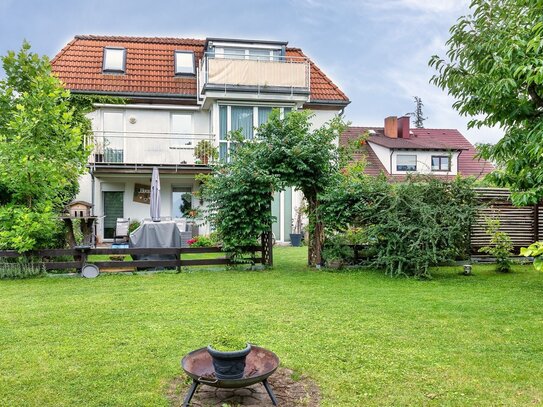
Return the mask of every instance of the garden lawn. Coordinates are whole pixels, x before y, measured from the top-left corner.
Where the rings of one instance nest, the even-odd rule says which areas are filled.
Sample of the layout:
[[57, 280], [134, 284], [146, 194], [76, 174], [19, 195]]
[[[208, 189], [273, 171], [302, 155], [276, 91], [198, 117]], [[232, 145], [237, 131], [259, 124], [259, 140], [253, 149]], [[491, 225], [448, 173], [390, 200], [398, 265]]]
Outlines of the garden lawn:
[[543, 275], [532, 270], [531, 266], [517, 266], [512, 274], [496, 274], [487, 266], [474, 268], [474, 277], [458, 276], [459, 268], [441, 268], [434, 272], [434, 280], [392, 279], [374, 271], [331, 272], [311, 270], [304, 266], [307, 253], [305, 248], [275, 248], [276, 267], [271, 271], [195, 271], [178, 274], [110, 275], [91, 280], [59, 277], [17, 281], [0, 281], [0, 406], [164, 406], [168, 404], [165, 394], [170, 381], [182, 372], [178, 362], [186, 352], [209, 344], [215, 332], [230, 329], [250, 341], [275, 351], [283, 365], [312, 378], [321, 388], [324, 406], [422, 406], [517, 406], [543, 403]]

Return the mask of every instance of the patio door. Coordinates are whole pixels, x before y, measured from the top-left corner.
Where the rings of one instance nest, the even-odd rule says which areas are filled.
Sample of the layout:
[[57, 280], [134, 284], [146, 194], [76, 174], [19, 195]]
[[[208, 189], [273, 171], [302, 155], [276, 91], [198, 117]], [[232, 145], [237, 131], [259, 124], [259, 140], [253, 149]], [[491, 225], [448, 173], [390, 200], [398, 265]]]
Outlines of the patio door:
[[114, 238], [116, 223], [117, 218], [124, 218], [124, 191], [104, 191], [103, 194], [104, 216], [105, 214], [104, 223], [104, 239], [112, 239]]

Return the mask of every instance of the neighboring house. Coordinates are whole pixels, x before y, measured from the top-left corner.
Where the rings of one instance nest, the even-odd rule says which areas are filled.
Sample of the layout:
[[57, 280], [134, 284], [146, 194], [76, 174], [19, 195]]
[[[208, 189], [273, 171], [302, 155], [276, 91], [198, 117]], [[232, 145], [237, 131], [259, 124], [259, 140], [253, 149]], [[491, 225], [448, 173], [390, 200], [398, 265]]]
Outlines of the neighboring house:
[[487, 161], [475, 157], [476, 153], [474, 146], [456, 129], [440, 129], [410, 128], [410, 120], [408, 116], [398, 117], [392, 116], [385, 119], [384, 127], [350, 127], [340, 136], [340, 145], [346, 145], [351, 141], [359, 139], [362, 135], [366, 134], [367, 138], [360, 148], [360, 153], [355, 155], [353, 159], [357, 159], [364, 155], [367, 161], [365, 172], [370, 175], [378, 175], [383, 173], [391, 179], [402, 180], [409, 173], [429, 174], [439, 177], [450, 177], [458, 175], [480, 178], [493, 170], [492, 164]]
[[[64, 47], [52, 61], [53, 71], [73, 93], [118, 96], [127, 98], [126, 105], [98, 104], [91, 116], [94, 132], [94, 150], [89, 159], [89, 173], [81, 179], [78, 199], [91, 202], [95, 215], [106, 216], [99, 222], [97, 233], [100, 240], [113, 239], [116, 218], [127, 217], [140, 220], [149, 217], [149, 186], [152, 167], [159, 166], [161, 181], [162, 215], [177, 218], [187, 217], [192, 210], [202, 204], [194, 194], [200, 187], [194, 176], [210, 171], [205, 154], [195, 157], [195, 148], [202, 150], [206, 142], [217, 148], [221, 159], [228, 159], [227, 131], [241, 129], [248, 140], [254, 136], [254, 128], [265, 122], [272, 108], [279, 108], [282, 115], [294, 109], [311, 109], [314, 113], [312, 120], [313, 126], [320, 126], [342, 111], [349, 103], [347, 96], [298, 48], [288, 47], [286, 42], [214, 38], [198, 39], [125, 37], [84, 35], [77, 36]], [[278, 221], [272, 226], [277, 240], [288, 241], [295, 209], [299, 204], [299, 195], [288, 189], [276, 195], [272, 207]], [[208, 233], [205, 225], [199, 232]]]

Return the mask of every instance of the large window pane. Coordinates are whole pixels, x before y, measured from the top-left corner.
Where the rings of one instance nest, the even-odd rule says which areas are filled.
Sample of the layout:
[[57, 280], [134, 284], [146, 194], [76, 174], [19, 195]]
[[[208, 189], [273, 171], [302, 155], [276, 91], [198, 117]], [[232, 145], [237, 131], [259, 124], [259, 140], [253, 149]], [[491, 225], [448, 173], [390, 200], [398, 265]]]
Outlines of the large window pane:
[[396, 167], [397, 171], [416, 171], [417, 167], [417, 156], [415, 155], [398, 155], [397, 158], [397, 163]]
[[271, 107], [259, 107], [258, 110], [258, 124], [259, 126], [267, 122], [272, 109]]
[[432, 156], [432, 171], [450, 171], [450, 161], [448, 156]]
[[226, 140], [227, 128], [227, 106], [220, 106], [219, 109], [219, 114], [220, 128], [219, 130], [220, 140]]
[[192, 192], [190, 187], [173, 187], [172, 192], [172, 216], [175, 218], [179, 218], [188, 217], [189, 213], [192, 209]]
[[231, 130], [234, 131], [238, 130], [242, 130], [242, 133], [246, 139], [253, 139], [253, 107], [231, 106]]
[[261, 49], [249, 49], [249, 53], [251, 61], [252, 60], [265, 60], [269, 61], [270, 59], [270, 52], [269, 50]]

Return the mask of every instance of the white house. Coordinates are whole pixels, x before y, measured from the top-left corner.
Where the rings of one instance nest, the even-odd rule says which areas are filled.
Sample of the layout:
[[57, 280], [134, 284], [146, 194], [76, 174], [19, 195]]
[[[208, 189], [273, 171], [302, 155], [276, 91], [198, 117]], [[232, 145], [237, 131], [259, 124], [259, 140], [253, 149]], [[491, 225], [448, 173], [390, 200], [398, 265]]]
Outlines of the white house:
[[[97, 232], [99, 240], [112, 239], [116, 219], [122, 217], [141, 220], [149, 217], [148, 192], [152, 167], [159, 167], [161, 179], [162, 216], [185, 217], [202, 204], [194, 194], [200, 187], [194, 176], [210, 171], [205, 154], [195, 155], [195, 150], [205, 150], [210, 145], [218, 150], [220, 159], [228, 159], [227, 131], [241, 129], [247, 138], [254, 137], [254, 129], [266, 120], [272, 108], [279, 108], [282, 115], [294, 109], [310, 109], [314, 112], [313, 125], [320, 126], [342, 111], [349, 103], [347, 96], [298, 48], [289, 48], [285, 42], [214, 38], [198, 39], [96, 36], [77, 36], [62, 49], [52, 61], [53, 71], [73, 93], [119, 96], [127, 100], [126, 104], [98, 104], [91, 116], [94, 132], [94, 150], [89, 159], [89, 173], [81, 179], [78, 199], [92, 203], [95, 216], [102, 216]], [[295, 209], [299, 204], [299, 195], [290, 190], [276, 194], [271, 211], [278, 218], [272, 229], [278, 241], [288, 241]], [[199, 233], [208, 233], [207, 227], [203, 225]]]
[[477, 157], [475, 147], [456, 129], [443, 129], [411, 128], [409, 116], [398, 117], [389, 115], [384, 121], [384, 127], [350, 127], [340, 136], [340, 144], [346, 146], [351, 142], [359, 139], [364, 135], [364, 142], [361, 149], [365, 156], [366, 164], [365, 172], [370, 175], [376, 175], [383, 174], [392, 180], [404, 180], [407, 174], [421, 174], [434, 176], [440, 178], [451, 178], [459, 175], [479, 178], [491, 172], [494, 168], [491, 163]]

